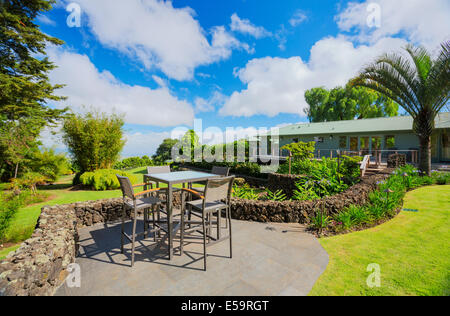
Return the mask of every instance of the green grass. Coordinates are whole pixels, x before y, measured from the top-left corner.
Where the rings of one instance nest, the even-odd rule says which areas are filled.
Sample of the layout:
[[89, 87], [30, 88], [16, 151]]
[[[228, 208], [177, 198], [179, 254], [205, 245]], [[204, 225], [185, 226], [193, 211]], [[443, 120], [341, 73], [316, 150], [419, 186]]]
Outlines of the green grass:
[[[36, 204], [21, 208], [16, 214], [10, 227], [6, 234], [6, 241], [12, 243], [17, 243], [25, 240], [29, 238], [33, 232], [43, 206], [48, 205], [68, 204], [73, 203], [100, 199], [121, 197], [122, 195], [121, 190], [104, 191], [72, 190], [71, 183], [73, 176], [64, 176], [57, 183], [51, 186], [39, 189], [39, 191], [49, 195], [50, 199], [42, 203]], [[138, 176], [139, 183], [143, 182], [143, 176], [146, 172], [146, 168], [137, 168], [126, 171]], [[12, 247], [2, 250], [2, 253], [16, 250]], [[135, 192], [139, 192], [143, 188], [138, 188]]]
[[[440, 186], [424, 187], [408, 193], [405, 200], [404, 208], [417, 209], [420, 213], [402, 212], [394, 219], [380, 226], [364, 231], [322, 239], [319, 241], [330, 256], [330, 262], [326, 270], [316, 283], [310, 294], [314, 296], [323, 295], [411, 295], [415, 296], [430, 295], [450, 296], [450, 248], [449, 244], [450, 236], [450, 186]], [[366, 281], [370, 273], [365, 270], [370, 263], [379, 263], [381, 270], [381, 287], [372, 289], [367, 286]]]
[[0, 251], [0, 261], [4, 259], [10, 252], [17, 250], [20, 246], [21, 245], [17, 245], [1, 250]]

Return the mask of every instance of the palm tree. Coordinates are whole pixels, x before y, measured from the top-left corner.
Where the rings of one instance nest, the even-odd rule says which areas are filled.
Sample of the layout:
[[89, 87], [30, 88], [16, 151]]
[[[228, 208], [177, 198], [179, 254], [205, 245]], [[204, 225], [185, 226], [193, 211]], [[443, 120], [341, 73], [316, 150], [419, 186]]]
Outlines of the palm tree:
[[425, 48], [408, 45], [405, 49], [407, 53], [405, 56], [396, 53], [386, 54], [380, 57], [372, 64], [366, 67], [351, 83], [355, 86], [363, 86], [374, 90], [398, 103], [408, 113], [412, 116], [414, 122], [413, 129], [420, 141], [420, 155], [419, 168], [424, 174], [431, 175], [431, 136], [434, 128], [435, 116], [449, 103], [450, 79], [450, 40], [443, 43], [437, 56], [434, 60]]

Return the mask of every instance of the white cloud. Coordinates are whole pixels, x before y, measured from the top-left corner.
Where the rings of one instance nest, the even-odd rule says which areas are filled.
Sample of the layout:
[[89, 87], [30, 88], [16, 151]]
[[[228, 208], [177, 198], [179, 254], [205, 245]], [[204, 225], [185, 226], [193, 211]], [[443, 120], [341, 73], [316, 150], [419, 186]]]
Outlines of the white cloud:
[[308, 18], [306, 14], [301, 10], [297, 10], [289, 21], [289, 24], [293, 27], [295, 27], [306, 21]]
[[231, 22], [230, 27], [232, 31], [239, 32], [241, 33], [250, 35], [258, 39], [259, 38], [268, 37], [272, 35], [271, 33], [267, 31], [264, 27], [258, 26], [256, 26], [249, 21], [251, 20], [245, 19], [241, 19], [235, 12], [231, 17]]
[[125, 157], [141, 156], [145, 155], [150, 156], [154, 155], [157, 149], [164, 139], [170, 138], [170, 132], [135, 132], [133, 133], [127, 133], [125, 136], [126, 140], [126, 144], [122, 153], [122, 157], [127, 158]]
[[[394, 1], [390, 0], [369, 0], [362, 3], [352, 2], [348, 4], [347, 8], [336, 17], [338, 27], [343, 31], [356, 31], [358, 39], [362, 41], [374, 42], [383, 37], [392, 36], [399, 34], [403, 35], [411, 42], [422, 44], [431, 49], [436, 49], [439, 44], [450, 36], [450, 2], [447, 0], [429, 0], [425, 2], [422, 0], [398, 0]], [[367, 21], [369, 16], [375, 11], [371, 8], [367, 6], [372, 3], [378, 3], [381, 10], [380, 28], [373, 27], [369, 27]]]
[[221, 59], [225, 59], [229, 58], [231, 54], [233, 49], [242, 49], [246, 50], [249, 54], [253, 54], [255, 50], [246, 43], [244, 43], [236, 39], [231, 33], [226, 30], [224, 26], [218, 26], [213, 28], [212, 33], [212, 44], [216, 49], [216, 53]]
[[356, 75], [366, 63], [372, 60], [377, 56], [386, 51], [399, 49], [407, 43], [400, 39], [385, 38], [380, 40], [372, 46], [362, 45], [355, 47], [353, 43], [342, 36], [337, 38], [331, 37], [318, 41], [312, 48], [309, 62], [303, 61], [300, 57], [282, 58], [276, 58], [268, 57], [249, 61], [245, 67], [235, 73], [243, 83], [247, 85], [246, 89], [233, 93], [219, 112], [221, 115], [232, 116], [241, 116], [248, 117], [260, 114], [272, 117], [282, 113], [292, 113], [304, 116], [303, 111], [307, 106], [304, 96], [305, 91], [314, 87], [323, 86], [330, 88], [340, 85], [345, 85], [349, 79]]
[[59, 90], [59, 94], [70, 97], [65, 103], [71, 106], [73, 110], [78, 112], [83, 111], [83, 106], [92, 106], [106, 112], [125, 113], [125, 122], [132, 124], [152, 125], [164, 127], [182, 124], [192, 124], [194, 117], [193, 108], [189, 103], [174, 96], [167, 87], [163, 86], [156, 89], [135, 85], [128, 85], [115, 78], [113, 74], [106, 70], [99, 71], [87, 56], [57, 49], [50, 49], [48, 53], [51, 59], [58, 67], [50, 73], [51, 83], [66, 84], [64, 88]]
[[[103, 45], [120, 51], [130, 57], [137, 59], [147, 70], [156, 67], [164, 72], [168, 76], [177, 80], [189, 80], [193, 78], [195, 68], [202, 65], [207, 65], [228, 58], [231, 54], [231, 49], [244, 47], [229, 34], [225, 34], [222, 29], [215, 28], [212, 33], [212, 43], [210, 44], [199, 22], [194, 18], [195, 12], [190, 8], [174, 8], [171, 1], [151, 0], [130, 0], [126, 1], [120, 0], [78, 0], [83, 12], [88, 19], [88, 24], [94, 34]], [[225, 42], [225, 35], [228, 35]]]
[[218, 91], [214, 91], [214, 92], [209, 99], [205, 99], [200, 97], [197, 97], [194, 102], [195, 104], [195, 108], [196, 112], [210, 112], [214, 111], [217, 107], [221, 106], [225, 103], [226, 99], [225, 95]]
[[341, 31], [349, 31], [354, 33], [321, 39], [311, 48], [309, 61], [304, 61], [300, 57], [282, 58], [276, 58], [268, 57], [249, 61], [246, 66], [234, 73], [247, 86], [243, 90], [234, 92], [219, 112], [223, 115], [234, 116], [250, 116], [260, 114], [270, 116], [274, 116], [280, 113], [293, 113], [304, 116], [303, 110], [307, 107], [304, 97], [304, 92], [308, 89], [319, 86], [330, 88], [340, 85], [344, 85], [366, 65], [382, 54], [388, 52], [401, 52], [408, 41], [435, 49], [439, 43], [450, 36], [450, 2], [443, 0], [430, 0], [424, 5], [423, 1], [415, 0], [402, 0], [398, 1], [378, 0], [381, 10], [381, 23], [380, 28], [368, 29], [367, 24], [368, 13], [367, 8], [370, 1], [363, 3], [349, 3], [346, 9], [335, 18]]
[[37, 17], [37, 21], [43, 24], [52, 26], [56, 26], [56, 22], [50, 19], [48, 16], [44, 15], [40, 15]]

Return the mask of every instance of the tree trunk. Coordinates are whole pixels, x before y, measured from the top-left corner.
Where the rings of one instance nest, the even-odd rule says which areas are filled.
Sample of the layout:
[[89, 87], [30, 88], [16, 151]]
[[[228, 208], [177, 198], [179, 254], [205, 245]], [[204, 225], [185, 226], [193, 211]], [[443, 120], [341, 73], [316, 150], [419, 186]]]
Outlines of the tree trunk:
[[420, 137], [420, 151], [419, 170], [425, 175], [431, 176], [431, 136], [426, 136], [428, 137]]
[[14, 179], [16, 179], [18, 174], [19, 163], [16, 163], [15, 170]]

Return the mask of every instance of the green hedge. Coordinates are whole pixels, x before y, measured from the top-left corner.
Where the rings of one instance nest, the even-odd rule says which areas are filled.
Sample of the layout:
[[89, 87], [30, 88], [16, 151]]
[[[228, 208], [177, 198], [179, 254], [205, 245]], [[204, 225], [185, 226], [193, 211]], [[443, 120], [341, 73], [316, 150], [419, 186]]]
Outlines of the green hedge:
[[120, 188], [120, 184], [116, 176], [117, 175], [129, 177], [132, 184], [136, 184], [138, 180], [136, 176], [123, 171], [111, 169], [102, 169], [94, 172], [87, 172], [81, 175], [79, 179], [82, 184], [94, 190], [100, 191], [109, 190], [115, 190]]
[[144, 157], [134, 157], [126, 158], [114, 164], [113, 168], [116, 169], [122, 170], [123, 169], [129, 169], [142, 167], [153, 166], [154, 164], [153, 160], [147, 156], [142, 156]]
[[[207, 170], [211, 170], [215, 166], [229, 167], [231, 173], [240, 175], [244, 175], [259, 178], [267, 178], [267, 174], [261, 173], [261, 168], [257, 163], [245, 162], [240, 163], [234, 162], [217, 162], [211, 163], [204, 161], [202, 162], [187, 162], [181, 163], [181, 165], [195, 168]], [[175, 163], [174, 166], [179, 166], [179, 163]]]

